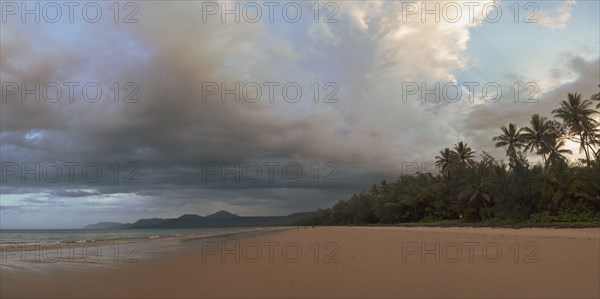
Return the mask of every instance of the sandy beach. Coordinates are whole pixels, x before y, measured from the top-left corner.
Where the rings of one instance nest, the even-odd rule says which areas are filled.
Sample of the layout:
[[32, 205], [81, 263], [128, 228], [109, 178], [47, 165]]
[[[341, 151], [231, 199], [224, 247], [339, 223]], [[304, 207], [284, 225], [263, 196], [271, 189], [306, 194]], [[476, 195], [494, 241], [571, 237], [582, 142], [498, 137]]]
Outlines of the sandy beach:
[[112, 263], [100, 267], [90, 265], [76, 268], [55, 266], [16, 268], [2, 267], [0, 297], [59, 298], [202, 298], [444, 298], [600, 298], [600, 229], [537, 229], [364, 227], [332, 227], [302, 228], [238, 239], [200, 239], [181, 242], [177, 251], [143, 255], [135, 263]]

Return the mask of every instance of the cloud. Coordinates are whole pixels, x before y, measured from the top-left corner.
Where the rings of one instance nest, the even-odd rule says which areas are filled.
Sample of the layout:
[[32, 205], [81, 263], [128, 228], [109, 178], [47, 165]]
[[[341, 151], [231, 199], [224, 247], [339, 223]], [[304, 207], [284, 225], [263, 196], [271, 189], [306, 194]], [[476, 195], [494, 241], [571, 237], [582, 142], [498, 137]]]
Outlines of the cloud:
[[[476, 148], [484, 148], [497, 157], [503, 157], [504, 153], [503, 149], [493, 149], [489, 147], [492, 137], [500, 134], [500, 126], [506, 125], [510, 122], [517, 123], [519, 127], [528, 126], [531, 115], [536, 113], [549, 118], [553, 117], [551, 111], [557, 108], [560, 102], [567, 99], [567, 93], [581, 93], [584, 99], [598, 92], [598, 83], [600, 79], [600, 59], [588, 61], [577, 55], [564, 55], [561, 70], [574, 79], [552, 86], [542, 86], [530, 100], [527, 104], [521, 96], [516, 103], [514, 91], [508, 88], [503, 92], [503, 97], [496, 102], [473, 106], [468, 112], [461, 124], [461, 131], [471, 137]], [[515, 82], [520, 82], [522, 87], [526, 82], [536, 82], [536, 80], [520, 77]], [[554, 70], [549, 70], [549, 77], [553, 76]], [[533, 157], [532, 161], [537, 160]]]
[[[81, 165], [73, 182], [65, 176], [58, 182], [23, 183], [18, 175], [11, 176], [1, 190], [2, 194], [34, 193], [68, 203], [68, 207], [47, 207], [39, 223], [68, 223], [59, 216], [64, 213], [88, 216], [68, 220], [78, 225], [96, 220], [133, 221], [141, 217], [174, 217], [184, 213], [204, 214], [226, 208], [240, 215], [283, 214], [328, 206], [383, 179], [393, 179], [403, 172], [406, 163], [429, 162], [439, 150], [465, 139], [477, 150], [490, 148], [490, 137], [507, 118], [525, 121], [529, 113], [540, 107], [547, 110], [553, 103], [527, 107], [505, 103], [485, 105], [469, 102], [467, 91], [458, 103], [435, 103], [410, 96], [405, 102], [402, 82], [426, 83], [430, 88], [437, 82], [458, 82], [456, 72], [469, 68], [473, 58], [467, 53], [472, 31], [481, 26], [482, 13], [478, 9], [475, 22], [423, 23], [417, 17], [404, 22], [400, 19], [402, 3], [390, 1], [339, 1], [338, 23], [314, 23], [311, 16], [298, 23], [221, 23], [219, 17], [203, 23], [200, 2], [140, 2], [139, 23], [57, 24], [46, 29], [34, 24], [6, 23], [2, 29], [1, 75], [4, 81], [24, 82], [31, 86], [38, 82], [79, 82], [73, 102], [20, 101], [20, 94], [9, 97], [0, 110], [2, 162], [35, 163], [63, 162], [98, 163], [103, 171], [100, 180], [91, 183], [81, 176]], [[275, 181], [239, 182], [202, 180], [206, 163], [234, 165], [280, 163]], [[230, 96], [224, 104], [218, 94], [203, 101], [203, 82], [232, 89], [238, 81], [241, 88], [255, 81], [262, 87], [262, 98], [254, 104], [246, 98], [237, 103]], [[597, 86], [594, 62], [573, 60], [570, 66], [560, 66], [554, 74], [562, 79], [574, 74], [580, 77], [569, 86], [584, 93]], [[82, 97], [80, 88], [88, 82], [97, 82], [105, 91], [101, 100], [91, 104]], [[301, 85], [303, 98], [295, 103], [288, 103], [281, 94], [286, 83]], [[298, 182], [287, 180], [280, 174], [285, 163], [298, 163], [304, 174]], [[327, 162], [335, 162], [337, 183], [326, 184], [322, 181], [332, 170], [325, 168]], [[268, 97], [265, 82], [279, 82], [272, 103]], [[23, 218], [3, 216], [3, 223], [25, 223]], [[138, 103], [124, 103], [123, 98], [133, 90]], [[121, 92], [116, 104], [113, 93], [116, 81]], [[338, 103], [323, 103], [325, 97], [337, 99]], [[125, 182], [129, 174], [136, 182]], [[308, 13], [310, 4], [301, 3]], [[318, 178], [315, 182], [315, 162]]]
[[59, 190], [54, 193], [55, 196], [62, 197], [85, 197], [90, 196], [97, 195], [101, 194], [98, 191], [94, 190], [89, 191], [85, 190]]
[[553, 12], [543, 11], [545, 10], [540, 11], [532, 17], [541, 25], [548, 28], [553, 29], [561, 29], [565, 27], [567, 23], [571, 18], [572, 14], [572, 7], [576, 4], [576, 0], [570, 0], [566, 1], [563, 1], [555, 7]]

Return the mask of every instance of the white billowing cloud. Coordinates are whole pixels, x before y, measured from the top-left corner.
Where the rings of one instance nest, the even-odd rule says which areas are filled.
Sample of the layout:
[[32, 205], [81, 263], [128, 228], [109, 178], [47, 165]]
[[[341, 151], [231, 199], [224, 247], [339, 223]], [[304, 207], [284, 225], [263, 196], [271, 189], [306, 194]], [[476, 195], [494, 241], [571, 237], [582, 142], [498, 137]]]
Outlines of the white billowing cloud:
[[322, 22], [318, 22], [310, 25], [310, 27], [307, 33], [309, 38], [312, 43], [317, 43], [325, 44], [329, 46], [334, 46], [339, 44], [339, 39], [332, 32], [329, 27], [327, 23]]
[[559, 29], [564, 28], [567, 23], [570, 19], [572, 14], [572, 7], [576, 4], [576, 0], [569, 0], [565, 1], [561, 1], [555, 9], [551, 12], [541, 10], [534, 15], [533, 14], [533, 19], [537, 20], [537, 23], [548, 28], [553, 29]]
[[[473, 22], [469, 22], [468, 15], [464, 14], [462, 20], [452, 24], [445, 22], [436, 23], [432, 22], [423, 23], [418, 16], [402, 19], [403, 4], [394, 2], [378, 2], [374, 4], [370, 1], [344, 3], [355, 18], [361, 21], [356, 23], [359, 29], [365, 29], [362, 42], [371, 43], [375, 45], [367, 55], [351, 49], [345, 50], [356, 56], [351, 59], [367, 59], [373, 62], [363, 69], [354, 69], [350, 71], [362, 80], [360, 86], [352, 86], [354, 98], [347, 105], [352, 105], [346, 112], [355, 123], [352, 127], [354, 140], [358, 143], [367, 145], [372, 159], [369, 164], [378, 167], [401, 167], [403, 162], [422, 159], [434, 153], [435, 149], [423, 148], [423, 144], [438, 143], [442, 140], [454, 141], [457, 134], [452, 125], [440, 125], [440, 119], [447, 119], [448, 123], [456, 120], [455, 110], [460, 111], [460, 103], [437, 113], [426, 111], [433, 105], [421, 104], [420, 99], [411, 98], [405, 103], [401, 94], [406, 93], [402, 88], [402, 82], [425, 83], [428, 88], [432, 88], [436, 82], [444, 83], [455, 82], [454, 71], [467, 67], [468, 59], [465, 52], [469, 38], [469, 29], [479, 25], [483, 16], [480, 10], [475, 12]], [[476, 7], [482, 8], [485, 2]]]

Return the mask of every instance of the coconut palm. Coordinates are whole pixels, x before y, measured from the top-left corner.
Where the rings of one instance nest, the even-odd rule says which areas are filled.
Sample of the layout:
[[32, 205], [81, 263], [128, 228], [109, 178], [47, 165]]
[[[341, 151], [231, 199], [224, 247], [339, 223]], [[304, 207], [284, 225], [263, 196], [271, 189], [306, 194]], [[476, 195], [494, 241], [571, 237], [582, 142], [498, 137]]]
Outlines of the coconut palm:
[[547, 163], [551, 163], [555, 162], [559, 160], [565, 161], [568, 159], [563, 155], [566, 154], [572, 154], [572, 151], [564, 148], [565, 144], [564, 140], [561, 140], [553, 139], [547, 144], [548, 154], [548, 158]]
[[[598, 101], [598, 104], [596, 104], [596, 109], [600, 109], [600, 91], [599, 93], [592, 95], [593, 96], [589, 99], [593, 101]], [[599, 86], [600, 88], [600, 85]]]
[[452, 151], [454, 155], [456, 155], [457, 160], [464, 166], [468, 166], [466, 165], [472, 166], [474, 162], [475, 153], [469, 146], [468, 148], [468, 144], [464, 143], [462, 141], [455, 145], [453, 151]]
[[482, 182], [478, 184], [471, 184], [467, 185], [463, 191], [458, 195], [459, 200], [466, 201], [468, 207], [472, 207], [479, 210], [482, 204], [487, 215], [487, 218], [491, 218], [491, 214], [489, 208], [493, 201], [492, 196], [486, 190], [490, 184], [486, 182]]
[[526, 146], [524, 137], [521, 133], [524, 129], [517, 129], [517, 126], [513, 123], [509, 123], [508, 127], [504, 126], [501, 127], [503, 134], [498, 136], [493, 137], [492, 141], [496, 141], [495, 147], [506, 147], [507, 151], [507, 155], [511, 161], [511, 162], [516, 163], [518, 160], [517, 154], [517, 150], [522, 148]]
[[542, 156], [544, 163], [546, 163], [546, 154], [548, 151], [548, 145], [550, 141], [554, 138], [548, 129], [547, 120], [545, 117], [542, 117], [538, 114], [532, 114], [530, 122], [531, 127], [524, 127], [522, 135], [526, 143], [525, 148], [526, 152], [528, 150], [531, 152], [535, 151]]
[[572, 94], [568, 93], [568, 100], [560, 102], [560, 108], [553, 110], [552, 113], [563, 121], [568, 128], [570, 133], [579, 137], [580, 148], [580, 152], [583, 151], [586, 156], [586, 160], [590, 162], [590, 149], [594, 154], [595, 150], [592, 148], [596, 138], [596, 134], [597, 121], [591, 117], [597, 112], [590, 107], [593, 103], [589, 100], [581, 100], [581, 95], [577, 93]]
[[578, 179], [574, 172], [569, 170], [568, 164], [563, 161], [556, 163], [550, 170], [550, 171], [545, 177], [546, 185], [541, 191], [542, 196], [551, 205], [547, 208], [556, 212], [566, 211], [572, 204], [572, 200], [575, 192], [574, 188]]
[[435, 157], [436, 161], [435, 163], [436, 167], [439, 167], [442, 171], [446, 171], [451, 163], [455, 160], [455, 155], [449, 148], [445, 148], [444, 150], [439, 152], [440, 155]]
[[414, 221], [418, 221], [419, 220], [418, 213], [418, 206], [423, 200], [423, 194], [419, 192], [407, 192], [403, 194], [402, 194], [400, 198], [400, 203], [410, 206], [413, 210], [413, 213]]

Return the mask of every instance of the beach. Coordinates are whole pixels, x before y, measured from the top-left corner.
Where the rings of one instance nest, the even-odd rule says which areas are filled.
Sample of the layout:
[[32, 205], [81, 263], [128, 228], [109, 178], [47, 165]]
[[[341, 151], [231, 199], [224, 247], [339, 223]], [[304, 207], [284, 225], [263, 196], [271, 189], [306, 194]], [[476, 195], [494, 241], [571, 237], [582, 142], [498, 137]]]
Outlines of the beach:
[[[177, 241], [176, 246], [164, 246], [154, 252], [142, 254], [124, 263], [124, 257], [98, 265], [85, 259], [74, 266], [45, 262], [43, 267], [1, 267], [1, 286], [0, 297], [5, 298], [215, 298], [600, 298], [600, 228], [568, 229], [528, 228], [519, 229], [497, 228], [378, 227], [292, 227], [265, 233], [259, 231], [226, 238], [197, 238]], [[141, 246], [140, 253], [152, 246]]]

